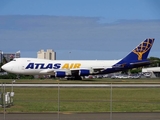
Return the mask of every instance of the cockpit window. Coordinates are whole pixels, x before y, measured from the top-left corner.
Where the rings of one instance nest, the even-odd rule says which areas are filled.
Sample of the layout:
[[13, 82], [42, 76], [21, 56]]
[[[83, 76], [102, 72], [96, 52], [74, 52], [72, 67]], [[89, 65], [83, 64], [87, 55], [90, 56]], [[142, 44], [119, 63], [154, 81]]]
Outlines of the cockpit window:
[[14, 61], [16, 61], [16, 59], [11, 60]]

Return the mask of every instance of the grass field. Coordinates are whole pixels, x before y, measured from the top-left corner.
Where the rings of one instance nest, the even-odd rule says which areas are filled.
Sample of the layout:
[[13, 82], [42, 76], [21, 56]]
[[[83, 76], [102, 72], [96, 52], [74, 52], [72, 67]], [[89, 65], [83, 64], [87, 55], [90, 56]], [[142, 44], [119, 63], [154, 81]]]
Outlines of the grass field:
[[[59, 98], [59, 104], [60, 112], [109, 112], [110, 110], [111, 99], [110, 95], [111, 92], [109, 88], [60, 88], [59, 93], [60, 91]], [[112, 108], [113, 112], [160, 112], [160, 88], [113, 88], [112, 93]], [[14, 106], [9, 107], [11, 108], [6, 108], [6, 112], [34, 112], [32, 113], [41, 112], [57, 112], [58, 108], [58, 89], [56, 88], [14, 88], [15, 95], [14, 100]], [[10, 91], [12, 89], [10, 88], [6, 88], [6, 91]], [[0, 108], [0, 112], [3, 112], [4, 108]]]
[[[59, 98], [59, 106], [58, 105], [58, 88], [19, 88], [21, 87], [16, 88], [14, 87], [15, 96], [14, 97], [14, 105], [9, 108], [6, 108], [6, 112], [34, 112], [32, 113], [41, 112], [57, 112], [58, 108], [60, 108], [60, 112], [109, 112], [111, 108], [110, 109], [111, 101], [111, 92], [110, 88], [60, 88], [59, 93], [60, 91]], [[160, 112], [160, 88], [112, 88], [112, 108], [113, 112]], [[160, 84], [160, 79], [112, 79], [106, 78], [104, 79], [88, 79], [80, 81], [68, 81], [63, 79], [59, 80], [55, 79], [45, 79], [37, 80], [39, 79], [29, 80], [16, 80], [16, 83], [42, 83], [42, 84], [46, 83], [50, 84], [65, 83], [71, 84], [69, 83], [89, 84], [87, 83], [94, 84], [101, 83], [105, 84], [110, 83], [116, 83], [120, 84], [129, 83], [142, 83], [140, 84], [147, 83]], [[4, 79], [3, 81], [1, 78], [0, 83], [12, 83], [13, 80], [8, 80]], [[6, 91], [10, 92], [12, 88], [6, 88]], [[0, 112], [3, 112], [4, 108], [0, 108]]]

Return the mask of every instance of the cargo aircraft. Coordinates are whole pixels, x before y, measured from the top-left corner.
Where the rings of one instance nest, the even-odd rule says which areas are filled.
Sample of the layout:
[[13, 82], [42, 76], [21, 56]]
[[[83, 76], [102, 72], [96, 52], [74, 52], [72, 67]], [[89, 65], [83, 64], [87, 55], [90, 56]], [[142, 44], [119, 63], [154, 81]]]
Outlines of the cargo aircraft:
[[125, 57], [123, 59], [115, 60], [50, 60], [34, 58], [15, 58], [11, 61], [2, 66], [2, 69], [10, 73], [28, 75], [53, 75], [56, 77], [66, 77], [69, 79], [73, 79], [77, 80], [82, 78], [82, 76], [96, 75], [101, 74], [106, 74], [125, 70], [139, 67], [147, 65], [151, 64], [150, 63], [150, 62], [147, 58], [151, 48], [154, 42], [154, 38], [149, 38], [147, 39], [146, 39], [142, 42]]

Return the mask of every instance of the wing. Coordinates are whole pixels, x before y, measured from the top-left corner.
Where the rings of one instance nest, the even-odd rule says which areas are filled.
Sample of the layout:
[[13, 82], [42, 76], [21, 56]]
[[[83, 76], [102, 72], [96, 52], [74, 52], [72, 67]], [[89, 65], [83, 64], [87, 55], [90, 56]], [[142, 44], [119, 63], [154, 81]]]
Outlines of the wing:
[[101, 67], [90, 67], [88, 68], [83, 68], [69, 69], [56, 69], [58, 70], [51, 69], [47, 69], [40, 71], [40, 74], [44, 74], [55, 75], [57, 77], [73, 76], [85, 76], [98, 74], [107, 68]]

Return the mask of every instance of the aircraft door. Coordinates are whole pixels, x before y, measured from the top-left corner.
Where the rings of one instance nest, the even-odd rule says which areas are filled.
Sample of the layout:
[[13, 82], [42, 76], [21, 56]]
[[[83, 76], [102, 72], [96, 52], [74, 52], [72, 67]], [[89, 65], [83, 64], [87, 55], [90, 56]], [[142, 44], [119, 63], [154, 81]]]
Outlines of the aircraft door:
[[22, 64], [21, 70], [25, 70], [25, 66], [23, 65]]

